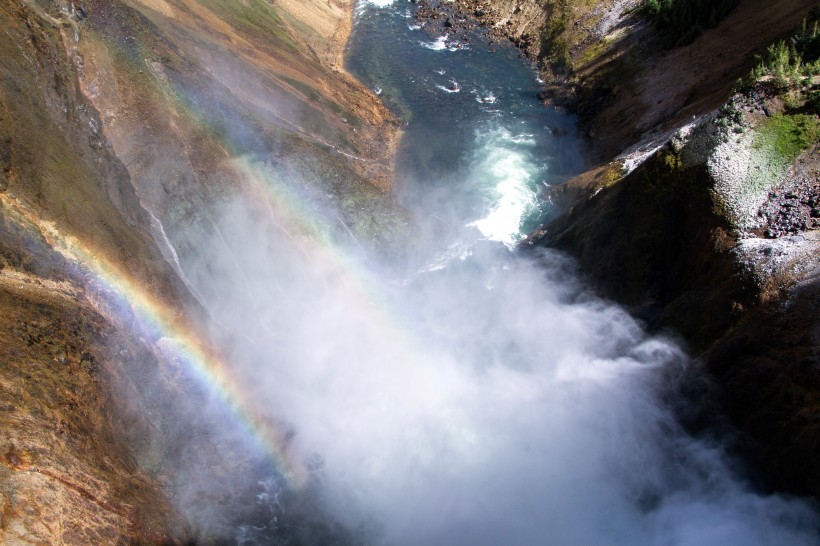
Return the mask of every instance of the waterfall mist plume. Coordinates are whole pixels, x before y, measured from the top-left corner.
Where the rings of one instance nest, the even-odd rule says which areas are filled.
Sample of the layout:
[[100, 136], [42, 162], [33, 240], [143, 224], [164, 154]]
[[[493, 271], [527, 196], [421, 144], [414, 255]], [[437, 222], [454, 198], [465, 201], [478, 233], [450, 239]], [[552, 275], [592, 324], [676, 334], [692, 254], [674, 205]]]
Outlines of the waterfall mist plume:
[[[308, 504], [259, 459], [247, 468], [252, 523], [233, 536], [239, 543], [325, 543], [329, 536], [286, 530], [286, 518], [299, 510], [315, 510], [314, 518], [333, 522], [333, 529], [344, 529], [342, 543], [409, 544], [812, 544], [817, 530], [816, 512], [797, 500], [754, 494], [736, 475], [719, 446], [687, 436], [663, 401], [690, 362], [676, 344], [647, 334], [622, 309], [593, 297], [579, 284], [566, 257], [549, 250], [524, 258], [468, 229], [473, 239], [438, 267], [396, 273], [373, 270], [306, 227], [283, 203], [239, 195], [210, 222], [186, 233], [187, 243], [200, 249], [197, 259], [183, 264], [187, 277], [213, 319], [213, 339], [223, 348], [231, 369], [257, 412], [282, 425], [287, 453], [310, 474]], [[193, 471], [184, 480], [191, 486], [189, 515], [204, 522], [221, 507], [202, 501], [215, 478]], [[230, 425], [223, 427], [216, 409], [209, 420], [211, 442], [237, 452], [245, 448]], [[252, 171], [262, 184], [272, 184], [261, 167]]]
[[[220, 102], [233, 89], [259, 90], [248, 95], [265, 95], [265, 85], [248, 85], [247, 74], [233, 82], [221, 62], [209, 65], [222, 79], [213, 92], [193, 95], [207, 127], [218, 128], [227, 145], [212, 167], [222, 173], [202, 196], [193, 176], [170, 194], [162, 172], [150, 173], [158, 188], [148, 201], [156, 210], [158, 239], [204, 312], [203, 323], [242, 399], [241, 411], [187, 366], [170, 336], [155, 343], [170, 365], [138, 382], [162, 436], [158, 465], [200, 543], [274, 544], [509, 545], [555, 544], [696, 545], [814, 544], [818, 533], [816, 511], [799, 500], [757, 494], [742, 480], [718, 445], [686, 435], [670, 410], [676, 383], [693, 364], [675, 342], [647, 335], [625, 311], [592, 295], [580, 282], [568, 258], [550, 250], [522, 256], [488, 237], [511, 244], [540, 184], [572, 172], [579, 143], [547, 140], [548, 129], [572, 124], [571, 120], [540, 116], [544, 106], [519, 89], [495, 90], [487, 104], [465, 91], [469, 106], [460, 115], [479, 116], [457, 137], [442, 132], [456, 103], [433, 102], [435, 123], [415, 135], [418, 148], [406, 156], [395, 193], [416, 220], [413, 228], [387, 218], [385, 198], [362, 180], [341, 172], [340, 150], [307, 132], [291, 135], [313, 117], [274, 96], [246, 114]], [[518, 116], [535, 116], [531, 127], [497, 114], [516, 100]], [[268, 132], [252, 128], [285, 113], [295, 122]], [[372, 247], [401, 240], [408, 230], [405, 257]], [[273, 430], [274, 450], [254, 438], [254, 425]], [[150, 163], [177, 161], [173, 151], [157, 150]], [[487, 210], [478, 193], [492, 196], [506, 208]]]

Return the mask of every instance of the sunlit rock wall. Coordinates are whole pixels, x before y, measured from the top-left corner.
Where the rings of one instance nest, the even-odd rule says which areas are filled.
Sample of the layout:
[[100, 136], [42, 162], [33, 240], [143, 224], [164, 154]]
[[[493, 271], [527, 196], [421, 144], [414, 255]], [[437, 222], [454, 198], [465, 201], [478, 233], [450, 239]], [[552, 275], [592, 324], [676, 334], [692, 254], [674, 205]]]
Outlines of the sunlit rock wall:
[[[195, 330], [203, 311], [186, 285], [181, 264], [197, 251], [186, 238], [188, 231], [208, 224], [208, 211], [239, 193], [250, 195], [277, 184], [334, 238], [352, 238], [365, 250], [395, 246], [405, 220], [388, 196], [397, 124], [374, 96], [342, 71], [343, 48], [352, 23], [352, 2], [229, 2], [180, 0], [111, 1], [28, 1], [2, 3], [0, 15], [4, 30], [0, 39], [0, 311], [0, 437], [0, 542], [7, 544], [149, 544], [186, 542], [191, 529], [167, 498], [170, 468], [164, 465], [163, 418], [145, 409], [145, 378], [159, 397], [174, 398], [174, 364], [165, 359], [157, 332], [146, 329], [135, 313], [168, 309], [166, 321]], [[344, 201], [339, 213], [327, 220], [323, 215], [327, 201]]]

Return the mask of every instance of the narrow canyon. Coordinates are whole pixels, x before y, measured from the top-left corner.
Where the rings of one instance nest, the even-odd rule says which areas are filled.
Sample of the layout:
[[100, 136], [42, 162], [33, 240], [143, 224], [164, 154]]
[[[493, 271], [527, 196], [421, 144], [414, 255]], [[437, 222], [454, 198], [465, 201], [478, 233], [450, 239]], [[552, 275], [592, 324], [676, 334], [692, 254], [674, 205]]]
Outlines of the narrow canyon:
[[820, 120], [820, 9], [809, 0], [595, 0], [5, 0], [0, 6], [0, 523], [0, 544], [480, 545], [669, 544], [811, 545], [820, 542]]

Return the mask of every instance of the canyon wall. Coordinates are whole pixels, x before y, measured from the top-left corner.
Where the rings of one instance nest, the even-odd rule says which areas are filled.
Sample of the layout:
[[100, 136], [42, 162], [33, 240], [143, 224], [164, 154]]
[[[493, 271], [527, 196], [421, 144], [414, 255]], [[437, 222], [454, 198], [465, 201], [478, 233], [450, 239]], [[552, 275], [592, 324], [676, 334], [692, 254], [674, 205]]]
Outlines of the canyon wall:
[[[164, 436], [169, 425], [152, 404], [171, 403], [180, 389], [177, 365], [163, 352], [162, 339], [139, 315], [138, 307], [182, 331], [196, 331], [203, 310], [186, 285], [181, 263], [198, 251], [186, 236], [206, 223], [209, 214], [238, 194], [254, 195], [266, 185], [259, 172], [277, 177], [327, 230], [329, 237], [390, 252], [407, 220], [388, 195], [398, 124], [376, 98], [343, 71], [341, 57], [352, 22], [352, 1], [234, 2], [179, 0], [29, 0], [2, 3], [0, 47], [0, 346], [3, 362], [0, 372], [0, 542], [7, 544], [182, 544], [196, 536], [173, 502], [173, 473]], [[323, 216], [328, 202], [341, 203], [331, 219]], [[240, 463], [221, 461], [222, 470]]]
[[[820, 422], [817, 417], [820, 383], [820, 317], [815, 310], [820, 292], [820, 243], [817, 123], [818, 78], [816, 72], [785, 83], [782, 76], [765, 75], [760, 81], [750, 81], [749, 73], [771, 44], [801, 33], [801, 22], [808, 18], [807, 40], [818, 14], [812, 1], [769, 2], [751, 0], [728, 3], [727, 11], [673, 44], [641, 9], [642, 1], [563, 2], [457, 0], [458, 15], [479, 20], [493, 35], [509, 38], [539, 65], [546, 83], [545, 100], [579, 113], [581, 126], [599, 161], [598, 165], [553, 191], [552, 198], [566, 206], [567, 212], [528, 238], [523, 246], [546, 244], [567, 250], [577, 258], [588, 277], [610, 297], [625, 304], [650, 327], [683, 337], [717, 388], [713, 397], [745, 435], [735, 440], [742, 456], [762, 470], [769, 486], [803, 494], [820, 495], [820, 471], [813, 455], [820, 446]], [[777, 141], [800, 142], [786, 153]], [[807, 124], [806, 137], [790, 124]], [[713, 408], [702, 396], [692, 404]]]

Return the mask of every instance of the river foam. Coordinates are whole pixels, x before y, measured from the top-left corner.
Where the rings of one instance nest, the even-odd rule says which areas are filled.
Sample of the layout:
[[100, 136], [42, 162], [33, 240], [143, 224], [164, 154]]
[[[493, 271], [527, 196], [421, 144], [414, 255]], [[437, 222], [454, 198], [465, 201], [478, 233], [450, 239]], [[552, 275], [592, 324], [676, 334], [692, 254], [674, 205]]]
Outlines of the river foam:
[[532, 139], [532, 135], [511, 133], [509, 129], [502, 127], [497, 127], [479, 133], [476, 137], [475, 152], [471, 163], [474, 167], [472, 176], [478, 186], [484, 188], [485, 196], [489, 211], [485, 216], [468, 224], [479, 229], [486, 239], [501, 242], [511, 247], [522, 237], [521, 228], [524, 219], [537, 205], [537, 196], [534, 190], [536, 177], [544, 175], [533, 161], [532, 147], [535, 143]]

